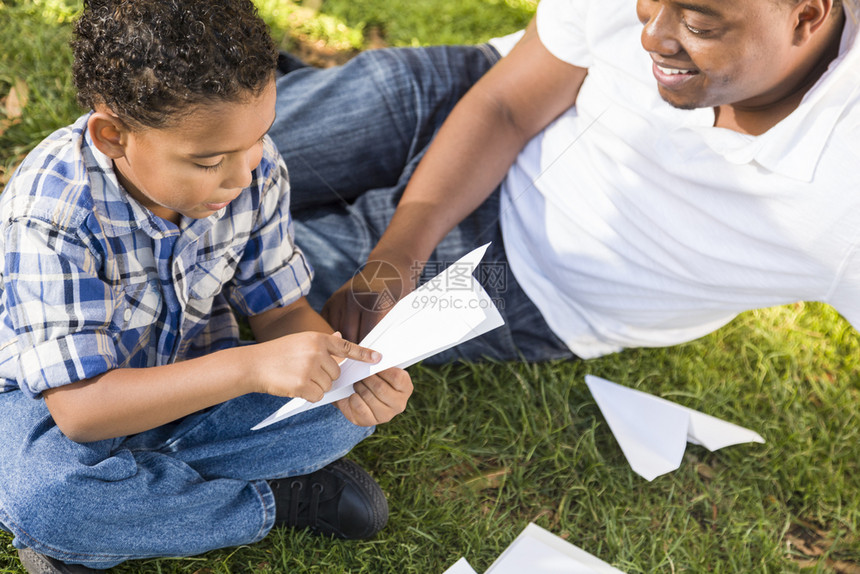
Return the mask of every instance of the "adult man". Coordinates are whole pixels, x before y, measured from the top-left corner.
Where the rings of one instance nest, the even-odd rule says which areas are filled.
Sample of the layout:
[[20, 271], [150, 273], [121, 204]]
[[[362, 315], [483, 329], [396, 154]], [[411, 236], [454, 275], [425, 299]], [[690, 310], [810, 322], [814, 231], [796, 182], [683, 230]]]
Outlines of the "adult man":
[[[388, 116], [361, 109], [368, 94], [348, 84], [367, 126], [355, 133], [356, 122], [341, 123], [380, 156], [358, 158], [338, 145], [332, 165], [375, 169], [378, 181], [359, 172], [342, 179], [338, 167], [316, 163], [323, 184], [305, 175], [307, 138], [275, 128], [273, 135], [292, 171], [294, 194], [311, 207], [299, 214], [298, 237], [314, 255], [320, 285], [334, 292], [323, 313], [349, 338], [357, 339], [379, 318], [362, 294], [392, 291], [392, 277], [402, 277], [401, 295], [415, 286], [415, 262], [450, 262], [470, 248], [492, 239], [491, 262], [505, 264], [510, 271], [492, 295], [503, 305], [507, 327], [441, 358], [489, 356], [535, 360], [569, 356], [594, 357], [627, 347], [670, 345], [697, 338], [727, 323], [740, 311], [801, 300], [826, 300], [857, 326], [860, 321], [860, 262], [856, 251], [860, 240], [860, 171], [856, 167], [860, 138], [860, 46], [855, 46], [860, 8], [857, 1], [809, 0], [640, 0], [635, 8], [630, 1], [544, 0], [523, 39], [471, 89], [452, 111], [413, 174], [426, 142], [422, 133], [440, 100], [418, 97], [450, 79], [443, 66], [430, 66], [438, 76], [428, 79], [415, 73], [419, 63], [386, 64], [385, 78], [405, 76], [417, 120], [405, 162], [376, 131], [394, 141], [407, 128], [387, 126]], [[297, 109], [288, 101], [313, 82], [311, 73], [280, 80], [279, 117], [290, 121]], [[382, 110], [407, 105], [373, 76], [389, 56], [371, 56], [364, 82], [376, 84]], [[325, 205], [328, 188], [350, 203], [347, 207]], [[351, 265], [370, 262], [353, 280]]]

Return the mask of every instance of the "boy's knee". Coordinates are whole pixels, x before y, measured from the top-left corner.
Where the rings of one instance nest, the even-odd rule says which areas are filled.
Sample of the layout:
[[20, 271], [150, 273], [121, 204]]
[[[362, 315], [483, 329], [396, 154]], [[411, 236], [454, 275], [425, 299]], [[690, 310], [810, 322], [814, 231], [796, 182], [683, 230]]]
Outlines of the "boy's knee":
[[137, 468], [133, 462], [120, 457], [112, 457], [91, 465], [82, 465], [77, 469], [58, 464], [38, 469], [36, 464], [24, 465], [28, 468], [17, 473], [18, 479], [12, 482], [5, 482], [0, 501], [0, 507], [6, 516], [0, 516], [0, 521], [27, 545], [36, 548], [45, 547], [61, 549], [74, 539], [75, 525], [88, 524], [90, 529], [103, 516], [116, 506], [116, 502], [109, 500], [108, 492], [110, 484], [135, 475]]
[[2, 508], [6, 516], [0, 517], [6, 530], [13, 533], [21, 543], [29, 547], [38, 548], [48, 547], [53, 548], [61, 547], [62, 539], [68, 537], [69, 530], [74, 528], [69, 521], [73, 505], [78, 501], [57, 482], [47, 477], [37, 483], [20, 479], [14, 487], [8, 484], [3, 493]]

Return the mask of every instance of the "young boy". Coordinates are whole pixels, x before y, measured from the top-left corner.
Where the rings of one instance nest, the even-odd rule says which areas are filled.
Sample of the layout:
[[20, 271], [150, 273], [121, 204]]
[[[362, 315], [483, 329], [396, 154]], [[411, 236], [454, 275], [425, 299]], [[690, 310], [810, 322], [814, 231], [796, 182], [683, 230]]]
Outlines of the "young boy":
[[[380, 488], [359, 466], [341, 458], [379, 424], [403, 411], [413, 386], [406, 372], [393, 368], [356, 385], [356, 395], [252, 433], [249, 429], [290, 397], [319, 400], [337, 376], [343, 357], [374, 363], [379, 354], [342, 339], [305, 301], [312, 272], [292, 238], [287, 170], [266, 133], [275, 117], [275, 47], [250, 1], [92, 0], [76, 25], [74, 74], [81, 104], [94, 110], [48, 138], [28, 156], [0, 197], [0, 248], [4, 254], [0, 292], [0, 523], [10, 533], [29, 572], [91, 572], [131, 559], [198, 554], [210, 549], [256, 542], [277, 525], [297, 526], [344, 538], [369, 538], [386, 524], [388, 508]], [[239, 346], [237, 324], [231, 308], [246, 316], [258, 344]]]

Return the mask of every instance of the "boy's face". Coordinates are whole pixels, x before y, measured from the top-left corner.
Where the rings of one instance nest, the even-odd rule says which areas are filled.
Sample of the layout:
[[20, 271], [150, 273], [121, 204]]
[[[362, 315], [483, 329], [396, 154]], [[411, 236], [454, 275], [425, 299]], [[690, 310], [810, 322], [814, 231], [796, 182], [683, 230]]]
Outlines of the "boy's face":
[[653, 71], [661, 96], [672, 105], [684, 109], [733, 105], [755, 108], [777, 102], [796, 87], [797, 51], [794, 46], [796, 18], [799, 6], [784, 0], [638, 0], [637, 13], [644, 27], [640, 41], [653, 59]]
[[134, 130], [127, 133], [122, 157], [113, 158], [120, 182], [129, 194], [160, 217], [178, 223], [181, 215], [197, 219], [204, 218], [225, 207], [251, 183], [252, 173], [262, 159], [262, 140], [275, 118], [275, 85], [273, 80], [259, 95], [242, 102], [216, 102], [199, 105], [166, 128]]

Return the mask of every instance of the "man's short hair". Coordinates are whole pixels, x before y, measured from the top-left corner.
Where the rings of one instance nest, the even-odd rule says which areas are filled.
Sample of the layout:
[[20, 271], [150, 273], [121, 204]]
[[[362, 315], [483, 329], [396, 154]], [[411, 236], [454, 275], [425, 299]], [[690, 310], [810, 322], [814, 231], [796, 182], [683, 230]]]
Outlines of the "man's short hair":
[[250, 0], [89, 0], [75, 26], [74, 53], [74, 79], [80, 104], [88, 109], [102, 103], [133, 127], [163, 127], [167, 121], [187, 113], [194, 105], [215, 101], [238, 101], [261, 92], [273, 77], [278, 53], [268, 29]]

